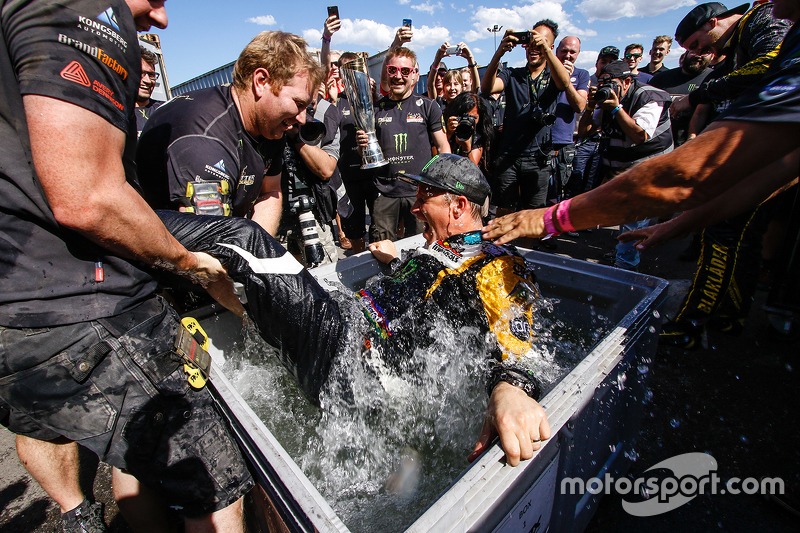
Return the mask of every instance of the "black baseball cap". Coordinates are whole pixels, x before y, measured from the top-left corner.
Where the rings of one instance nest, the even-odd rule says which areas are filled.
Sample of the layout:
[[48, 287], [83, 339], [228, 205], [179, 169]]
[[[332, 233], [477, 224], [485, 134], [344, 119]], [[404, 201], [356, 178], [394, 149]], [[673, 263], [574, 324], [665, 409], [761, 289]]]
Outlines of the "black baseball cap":
[[488, 196], [490, 189], [488, 182], [479, 168], [469, 158], [447, 153], [435, 155], [426, 165], [418, 176], [404, 173], [397, 173], [396, 177], [414, 185], [422, 183], [460, 195], [464, 196], [472, 202], [482, 206]]
[[679, 24], [676, 30], [675, 37], [678, 42], [681, 43], [698, 30], [712, 18], [724, 18], [731, 15], [746, 13], [751, 4], [746, 3], [729, 10], [724, 4], [717, 2], [709, 2], [697, 6], [688, 13]]
[[600, 51], [598, 55], [598, 59], [608, 55], [613, 55], [614, 59], [618, 59], [620, 52], [619, 48], [612, 46], [606, 46]]
[[620, 79], [631, 76], [633, 75], [627, 62], [620, 60], [615, 60], [605, 66], [597, 77], [607, 74], [611, 75], [612, 78]]

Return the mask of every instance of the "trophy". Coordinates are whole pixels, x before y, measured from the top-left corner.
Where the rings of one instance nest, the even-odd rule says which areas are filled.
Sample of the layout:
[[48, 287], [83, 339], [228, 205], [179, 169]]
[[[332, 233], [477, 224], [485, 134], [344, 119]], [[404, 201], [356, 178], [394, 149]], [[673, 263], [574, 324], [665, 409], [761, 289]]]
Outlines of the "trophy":
[[353, 115], [356, 126], [368, 135], [368, 146], [362, 150], [362, 169], [367, 169], [379, 167], [389, 163], [384, 158], [376, 136], [375, 119], [369, 75], [363, 57], [348, 62], [340, 67], [340, 75], [344, 83], [346, 93]]

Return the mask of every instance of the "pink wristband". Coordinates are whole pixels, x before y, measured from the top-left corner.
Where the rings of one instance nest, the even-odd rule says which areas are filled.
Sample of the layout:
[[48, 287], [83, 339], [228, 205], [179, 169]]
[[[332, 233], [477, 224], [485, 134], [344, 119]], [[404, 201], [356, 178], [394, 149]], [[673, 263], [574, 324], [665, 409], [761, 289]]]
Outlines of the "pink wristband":
[[572, 224], [569, 217], [569, 206], [571, 202], [571, 198], [558, 204], [557, 205], [556, 218], [557, 216], [558, 223], [562, 230], [566, 232], [571, 231], [576, 231]]
[[553, 213], [556, 208], [556, 205], [554, 205], [549, 208], [545, 211], [543, 218], [545, 229], [548, 235], [557, 235], [561, 233], [556, 230], [553, 221]]

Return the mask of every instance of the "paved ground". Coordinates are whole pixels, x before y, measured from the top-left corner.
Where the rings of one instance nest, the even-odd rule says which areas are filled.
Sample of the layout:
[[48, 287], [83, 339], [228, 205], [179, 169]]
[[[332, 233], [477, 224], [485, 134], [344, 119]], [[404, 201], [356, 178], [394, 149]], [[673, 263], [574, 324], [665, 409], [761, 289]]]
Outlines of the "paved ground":
[[[735, 476], [741, 478], [780, 477], [796, 492], [800, 486], [800, 432], [796, 395], [800, 388], [800, 342], [788, 343], [772, 333], [761, 307], [766, 293], [759, 292], [745, 331], [737, 338], [711, 333], [708, 350], [685, 351], [661, 346], [652, 368], [651, 385], [653, 399], [646, 409], [642, 432], [636, 447], [639, 458], [630, 472], [637, 477], [658, 462], [687, 452], [708, 452], [717, 459], [719, 477], [724, 481]], [[701, 495], [678, 509], [656, 517], [636, 518], [622, 510], [621, 497], [614, 495], [605, 497], [587, 531], [593, 533], [618, 532], [647, 532], [768, 531], [798, 531], [798, 519], [759, 495], [729, 495]], [[60, 521], [56, 507], [19, 465], [13, 446], [13, 436], [0, 427], [0, 532], [60, 532]], [[687, 243], [681, 241], [647, 253], [640, 268], [643, 273], [671, 279], [690, 279], [695, 265], [675, 260]], [[557, 253], [599, 263], [603, 254], [613, 248], [612, 230], [600, 229], [576, 238], [559, 236]], [[86, 455], [87, 486], [93, 486], [95, 496], [106, 503], [106, 519], [114, 533], [130, 531], [117, 513], [110, 494], [108, 468], [101, 464], [98, 469]]]

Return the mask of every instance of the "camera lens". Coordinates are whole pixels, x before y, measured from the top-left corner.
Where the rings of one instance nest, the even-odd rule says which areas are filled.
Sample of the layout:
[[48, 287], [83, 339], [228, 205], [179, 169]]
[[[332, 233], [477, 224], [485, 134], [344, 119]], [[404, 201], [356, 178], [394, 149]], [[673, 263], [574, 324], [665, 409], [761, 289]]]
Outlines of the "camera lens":
[[306, 123], [300, 126], [298, 136], [303, 143], [312, 145], [318, 143], [323, 138], [326, 133], [325, 123], [308, 117]]
[[608, 86], [602, 86], [597, 89], [594, 98], [596, 102], [604, 102], [610, 99], [614, 91], [612, 87]]
[[309, 267], [315, 266], [321, 263], [324, 259], [324, 251], [318, 234], [316, 228], [316, 224], [313, 212], [309, 210], [303, 211], [299, 214], [298, 218], [304, 245], [304, 254], [305, 264]]

